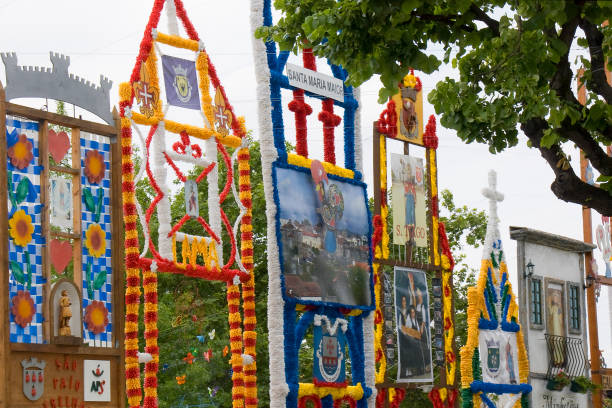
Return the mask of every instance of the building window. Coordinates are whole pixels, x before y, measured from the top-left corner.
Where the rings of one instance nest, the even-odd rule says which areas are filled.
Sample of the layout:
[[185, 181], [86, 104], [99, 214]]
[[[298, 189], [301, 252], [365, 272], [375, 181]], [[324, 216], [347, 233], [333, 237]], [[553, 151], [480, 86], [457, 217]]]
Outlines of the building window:
[[568, 293], [569, 325], [570, 331], [576, 332], [580, 332], [581, 328], [581, 318], [580, 301], [580, 297], [579, 286], [574, 284], [569, 284], [568, 289], [569, 295]]
[[531, 282], [530, 301], [530, 321], [533, 326], [543, 326], [542, 311], [542, 280], [538, 278], [533, 278], [529, 281]]

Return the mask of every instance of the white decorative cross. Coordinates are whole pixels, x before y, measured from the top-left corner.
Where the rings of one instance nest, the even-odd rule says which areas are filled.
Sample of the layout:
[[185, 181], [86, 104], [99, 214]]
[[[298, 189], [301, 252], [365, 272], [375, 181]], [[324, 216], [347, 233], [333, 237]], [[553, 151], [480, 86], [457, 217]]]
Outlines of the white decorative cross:
[[223, 106], [215, 106], [216, 113], [216, 117], [217, 121], [221, 127], [226, 127], [229, 120], [229, 118], [227, 114], [225, 114], [225, 110]]
[[143, 86], [141, 91], [140, 92], [140, 98], [142, 99], [143, 103], [144, 106], [148, 107], [150, 103], [149, 99], [153, 100], [153, 95], [148, 90], [148, 84], [143, 82]]
[[497, 175], [494, 170], [490, 170], [488, 176], [488, 181], [489, 187], [482, 189], [482, 195], [489, 199], [489, 219], [497, 223], [497, 202], [500, 202], [504, 200], [504, 196], [502, 192], [497, 191]]
[[503, 255], [502, 244], [498, 225], [499, 221], [497, 213], [497, 203], [503, 201], [504, 195], [497, 190], [496, 172], [492, 169], [488, 175], [488, 181], [489, 187], [482, 190], [482, 194], [489, 199], [489, 210], [485, 240], [483, 257], [483, 259], [491, 259], [491, 257], [495, 257], [494, 266], [502, 261], [503, 261]]

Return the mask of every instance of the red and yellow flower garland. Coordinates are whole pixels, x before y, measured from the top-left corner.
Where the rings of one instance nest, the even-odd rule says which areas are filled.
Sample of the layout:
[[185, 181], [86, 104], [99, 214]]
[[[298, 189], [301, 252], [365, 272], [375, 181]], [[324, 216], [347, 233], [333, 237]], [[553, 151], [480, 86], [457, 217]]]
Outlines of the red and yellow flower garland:
[[142, 395], [140, 379], [140, 369], [138, 360], [139, 342], [138, 334], [139, 306], [141, 293], [140, 286], [139, 250], [137, 224], [138, 218], [135, 200], [135, 192], [133, 179], [134, 175], [134, 165], [132, 159], [132, 137], [131, 122], [129, 118], [125, 117], [125, 108], [131, 103], [132, 93], [132, 88], [129, 83], [120, 84], [120, 99], [122, 162], [122, 194], [125, 230], [126, 284], [125, 302], [126, 306], [125, 327], [125, 361], [126, 391], [128, 399], [128, 405], [132, 408], [140, 407]]
[[[120, 84], [120, 101], [122, 164], [122, 184], [124, 212], [126, 257], [126, 309], [125, 342], [126, 386], [129, 407], [140, 407], [142, 396], [138, 355], [138, 331], [140, 292], [140, 269], [141, 263], [136, 225], [138, 219], [134, 190], [134, 165], [132, 159], [132, 141], [131, 120], [126, 115], [126, 109], [131, 108], [134, 97], [132, 84], [140, 80], [141, 64], [145, 64], [147, 78], [153, 86], [159, 86], [156, 57], [154, 52], [152, 30], [157, 26], [165, 0], [156, 0], [140, 48], [139, 54], [129, 83]], [[243, 346], [240, 311], [240, 290], [237, 284], [228, 283], [228, 300], [234, 388], [233, 386], [233, 407], [257, 406], [256, 375], [256, 366], [254, 362], [248, 365], [246, 391], [242, 355]], [[241, 152], [240, 200], [248, 209], [247, 215], [243, 218], [241, 226], [242, 239], [241, 244], [244, 266], [251, 274], [249, 281], [245, 284], [244, 298], [245, 330], [244, 334], [245, 354], [255, 357], [255, 329], [252, 228], [251, 223], [250, 182], [248, 162], [248, 149], [244, 148]], [[157, 319], [157, 272], [147, 267], [143, 274], [143, 282], [145, 298], [145, 351], [154, 358], [145, 365], [144, 407], [157, 407], [157, 374], [159, 362]], [[213, 130], [198, 128], [165, 120], [165, 126], [168, 131], [182, 132], [205, 139], [214, 136], [222, 143], [239, 148], [246, 133], [243, 123], [232, 114], [232, 125], [235, 135], [222, 135]], [[195, 64], [201, 78], [200, 87], [204, 113], [209, 124], [214, 124], [209, 87], [209, 77], [215, 87], [219, 88], [226, 102], [225, 92], [206, 53], [202, 49]], [[177, 13], [189, 35], [189, 40], [170, 35], [158, 34], [158, 41], [178, 47], [199, 50], [198, 36], [187, 17], [181, 0], [175, 0]], [[149, 118], [135, 112], [131, 112], [132, 119], [142, 124], [156, 126], [164, 117], [159, 103], [153, 116]], [[226, 108], [232, 112], [232, 107], [227, 103]], [[151, 262], [151, 268], [156, 269]]]
[[[388, 259], [389, 255], [389, 235], [387, 227], [387, 223], [388, 209], [386, 197], [387, 179], [386, 154], [386, 142], [384, 137], [380, 137], [380, 158], [381, 202], [381, 212], [380, 217], [376, 218], [374, 224], [376, 225], [375, 238], [379, 238], [381, 242], [374, 242], [376, 259]], [[375, 343], [374, 347], [376, 364], [376, 383], [379, 384], [385, 382], [386, 366], [386, 357], [383, 350], [382, 343], [383, 331], [384, 331], [382, 311], [382, 291], [381, 274], [382, 268], [379, 263], [374, 262], [373, 267], [375, 287], [375, 301], [376, 305], [375, 316]]]
[[243, 321], [244, 327], [243, 337], [244, 353], [253, 357], [253, 362], [244, 366], [245, 408], [257, 407], [257, 399], [256, 354], [256, 341], [257, 335], [255, 329], [256, 325], [255, 304], [254, 279], [254, 254], [252, 224], [252, 199], [250, 175], [250, 153], [248, 148], [242, 148], [238, 154], [238, 160], [240, 199], [247, 211], [243, 218], [241, 228], [241, 258], [243, 266], [250, 274], [250, 279], [242, 285], [243, 309], [244, 317]]
[[452, 312], [452, 274], [454, 266], [454, 260], [449, 247], [444, 224], [439, 221], [439, 217], [437, 179], [437, 157], [436, 153], [438, 145], [438, 140], [436, 132], [436, 123], [435, 118], [432, 114], [428, 121], [423, 137], [424, 144], [428, 152], [428, 157], [431, 187], [431, 193], [432, 201], [431, 205], [432, 219], [432, 236], [434, 252], [434, 265], [442, 265], [442, 290], [444, 338], [444, 343], [446, 375], [446, 386], [452, 386], [455, 384], [456, 362], [456, 358], [453, 346], [454, 336], [454, 320]]

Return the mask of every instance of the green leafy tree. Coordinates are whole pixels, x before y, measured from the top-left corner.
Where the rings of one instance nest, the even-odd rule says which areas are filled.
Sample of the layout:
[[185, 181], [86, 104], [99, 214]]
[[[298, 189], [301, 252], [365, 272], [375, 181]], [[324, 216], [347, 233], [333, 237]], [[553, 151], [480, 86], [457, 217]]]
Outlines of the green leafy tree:
[[[455, 130], [460, 138], [467, 143], [476, 142], [488, 144], [493, 154], [518, 144], [518, 127], [524, 132], [531, 147], [537, 148], [556, 176], [550, 188], [559, 199], [588, 206], [605, 215], [612, 215], [612, 158], [607, 155], [603, 147], [612, 144], [612, 88], [606, 80], [604, 66], [611, 67], [612, 27], [602, 25], [612, 14], [612, 1], [570, 0], [276, 0], [273, 5], [284, 13], [275, 27], [258, 29], [258, 37], [275, 39], [283, 49], [296, 50], [306, 44], [319, 56], [325, 57], [347, 69], [350, 84], [359, 85], [378, 73], [385, 88], [381, 90], [379, 102], [383, 103], [394, 92], [399, 81], [412, 68], [430, 74], [443, 63], [451, 63], [459, 72], [459, 80], [447, 78], [439, 83], [429, 96], [444, 126]], [[569, 164], [570, 158], [563, 149], [563, 143], [568, 141], [578, 146], [601, 175], [599, 187], [583, 182]], [[570, 64], [570, 49], [581, 49], [577, 62], [585, 69], [583, 79], [586, 86], [586, 106], [581, 105], [573, 88], [577, 74]], [[445, 49], [444, 55], [439, 59], [431, 45]]]

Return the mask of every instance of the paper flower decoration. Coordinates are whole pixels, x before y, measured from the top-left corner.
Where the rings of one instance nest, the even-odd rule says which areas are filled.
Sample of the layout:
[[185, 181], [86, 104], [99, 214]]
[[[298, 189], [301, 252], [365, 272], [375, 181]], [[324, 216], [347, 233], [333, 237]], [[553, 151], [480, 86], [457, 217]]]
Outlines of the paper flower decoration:
[[85, 165], [84, 172], [90, 184], [98, 184], [104, 177], [105, 169], [105, 165], [103, 156], [96, 150], [89, 150], [86, 154], [85, 161]]
[[357, 403], [355, 399], [350, 396], [347, 395], [340, 399], [335, 400], [334, 403], [334, 408], [345, 408], [343, 407], [355, 408], [357, 407]]
[[91, 224], [88, 228], [86, 232], [86, 240], [85, 244], [91, 256], [99, 257], [105, 254], [106, 248], [106, 235], [104, 231], [99, 224]]
[[223, 355], [224, 357], [228, 354], [229, 350], [228, 346], [226, 345], [223, 350]]
[[189, 352], [186, 357], [183, 358], [184, 361], [191, 365], [191, 363], [192, 365], [195, 358], [195, 356], [190, 352]]
[[11, 312], [14, 318], [15, 323], [24, 328], [29, 324], [30, 324], [36, 311], [35, 305], [33, 300], [31, 297], [29, 292], [25, 291], [18, 291], [17, 295], [12, 298], [12, 303]]
[[201, 335], [197, 335], [196, 337], [197, 339], [200, 343], [204, 343], [205, 341], [205, 336]]
[[105, 332], [106, 327], [109, 323], [108, 316], [108, 311], [105, 306], [103, 302], [97, 301], [92, 301], [92, 303], [87, 306], [85, 314], [85, 320], [86, 326], [88, 330], [96, 335]]
[[447, 362], [452, 363], [455, 361], [455, 354], [451, 351], [447, 351], [446, 356], [446, 358]]
[[209, 349], [204, 353], [204, 356], [207, 362], [209, 362], [211, 357], [212, 357], [212, 351], [213, 350]]
[[445, 330], [449, 330], [452, 326], [452, 321], [449, 316], [446, 316], [445, 319], [444, 328]]
[[183, 376], [177, 376], [175, 377], [178, 385], [182, 385], [185, 384], [186, 380], [186, 375], [181, 375]]
[[209, 337], [212, 341], [215, 337], [215, 329], [212, 329], [208, 334]]
[[32, 220], [30, 216], [25, 211], [20, 209], [21, 210], [16, 211], [12, 217], [9, 221], [9, 231], [10, 235], [13, 239], [15, 244], [21, 246], [26, 246], [32, 239], [32, 235], [34, 231], [34, 227], [32, 224]]
[[21, 170], [26, 168], [33, 159], [33, 148], [32, 144], [28, 139], [25, 134], [21, 134], [18, 138], [17, 142], [8, 149], [7, 153], [10, 159], [12, 165]]

